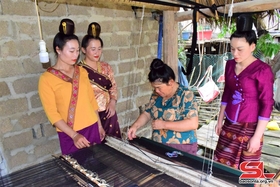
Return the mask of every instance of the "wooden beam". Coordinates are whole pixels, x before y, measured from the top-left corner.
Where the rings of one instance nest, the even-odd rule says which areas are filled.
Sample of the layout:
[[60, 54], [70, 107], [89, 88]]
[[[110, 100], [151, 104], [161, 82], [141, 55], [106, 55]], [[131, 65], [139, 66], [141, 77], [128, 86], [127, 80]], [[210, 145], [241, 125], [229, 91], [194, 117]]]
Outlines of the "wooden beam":
[[141, 7], [146, 6], [144, 7], [148, 9], [159, 10], [170, 10], [177, 11], [180, 9], [177, 7], [165, 6], [163, 5], [148, 3], [139, 2], [130, 0], [39, 0], [38, 2], [56, 3], [61, 4], [68, 4], [85, 6], [100, 7], [113, 7], [117, 5], [133, 6], [137, 7]]
[[174, 19], [176, 11], [164, 11], [163, 14], [163, 32], [164, 30], [163, 37], [163, 61], [170, 66], [173, 70], [176, 76], [176, 81], [178, 81], [178, 43], [177, 39], [178, 31], [178, 24]]
[[[280, 8], [280, 4], [279, 0], [255, 0], [253, 1], [248, 1], [244, 2], [234, 3], [233, 12], [234, 13], [244, 13], [255, 12], [271, 10], [278, 9]], [[193, 19], [192, 18], [192, 11], [186, 11], [184, 12], [178, 12], [175, 17], [175, 20], [178, 22], [189, 20]], [[227, 14], [230, 7], [230, 4], [227, 4], [226, 7], [220, 7], [216, 10], [221, 13], [225, 13]], [[207, 15], [214, 17], [214, 16], [210, 9], [204, 9], [200, 11]], [[200, 14], [200, 18], [206, 17], [202, 14]]]

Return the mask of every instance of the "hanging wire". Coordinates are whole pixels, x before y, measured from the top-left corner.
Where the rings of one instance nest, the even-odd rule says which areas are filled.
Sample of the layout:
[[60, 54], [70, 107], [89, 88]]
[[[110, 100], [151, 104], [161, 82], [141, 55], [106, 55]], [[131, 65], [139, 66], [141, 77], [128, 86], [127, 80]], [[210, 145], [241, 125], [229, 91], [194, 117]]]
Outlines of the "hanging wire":
[[[129, 78], [129, 80], [133, 80], [133, 85], [131, 89], [127, 89], [127, 94], [129, 97], [129, 98], [126, 103], [126, 108], [128, 108], [129, 102], [131, 99], [132, 101], [132, 95], [134, 92], [135, 85], [134, 85], [136, 77], [136, 73], [134, 71], [134, 68], [133, 71], [131, 70], [130, 69], [129, 77], [133, 76], [132, 77], [132, 79]], [[138, 47], [136, 53], [137, 58], [136, 63], [138, 62], [139, 57], [139, 53], [141, 41], [142, 34], [143, 28], [144, 17], [145, 11], [145, 6], [143, 5], [141, 18], [140, 21], [141, 19], [140, 30], [139, 36]], [[128, 119], [126, 130], [127, 128], [127, 132], [125, 133], [128, 133], [130, 121], [130, 116]], [[125, 116], [129, 113], [127, 111]], [[131, 66], [133, 69], [134, 67], [135, 66]], [[131, 91], [130, 95], [129, 92], [129, 91]], [[122, 140], [125, 141], [127, 140]]]
[[48, 9], [53, 9], [51, 10], [41, 9], [43, 8], [39, 6], [39, 9], [45, 12], [50, 13], [54, 12], [59, 6], [61, 4], [57, 3], [59, 1], [57, 0], [54, 2], [54, 5]]
[[[200, 186], [202, 182], [203, 181], [201, 180], [206, 180], [213, 175], [213, 171], [214, 153], [214, 149], [211, 149], [208, 159], [211, 161], [209, 162], [208, 160], [207, 174], [205, 179], [202, 178], [202, 175], [200, 181]], [[210, 128], [210, 124], [208, 124], [207, 135], [206, 140], [206, 144], [204, 150], [205, 154], [206, 153], [206, 149], [208, 142], [208, 141], [210, 138], [210, 147], [212, 147], [214, 140], [213, 142], [214, 134], [214, 128], [213, 128], [212, 132]], [[229, 10], [228, 17], [228, 28], [230, 28], [231, 24], [231, 19], [233, 12], [233, 6], [234, 0], [232, 0], [232, 2]], [[228, 45], [227, 44], [225, 48], [224, 46], [223, 56], [224, 54], [223, 61], [224, 61], [228, 60], [227, 59], [226, 53]], [[204, 156], [202, 167], [202, 173], [203, 171], [205, 166], [205, 162], [206, 156]], [[210, 131], [211, 131], [211, 132], [211, 136], [209, 137]], [[225, 7], [226, 9], [226, 4], [228, 3], [225, 3]], [[223, 19], [223, 23], [225, 20], [226, 19]], [[224, 16], [225, 18], [225, 14], [224, 12]], [[211, 155], [211, 159], [210, 157]], [[224, 63], [225, 65], [225, 62]]]
[[[197, 43], [198, 44], [199, 58], [199, 64], [198, 62], [199, 69], [199, 73], [196, 80], [193, 84], [189, 86], [191, 88], [196, 85], [201, 75], [202, 66], [201, 62], [202, 63], [204, 55], [204, 41], [200, 42], [199, 40]], [[194, 67], [194, 71], [193, 69], [191, 77], [190, 80], [190, 84], [192, 81], [192, 80], [196, 67]], [[201, 23], [201, 19], [198, 23], [198, 27], [200, 24], [204, 29], [205, 24], [204, 26], [205, 22]], [[205, 32], [202, 32], [202, 37], [200, 39], [201, 41], [203, 37], [204, 39], [203, 34]], [[202, 48], [200, 47], [200, 43], [202, 43]]]
[[42, 37], [41, 25], [39, 13], [38, 9], [37, 0], [33, 1], [35, 2], [35, 6], [37, 15], [38, 24], [39, 30], [40, 40], [43, 40]]
[[[60, 4], [56, 4], [58, 5], [51, 11], [47, 11], [40, 8], [37, 2], [37, 0], [35, 0], [34, 3], [35, 3], [35, 7], [37, 16], [38, 26], [39, 30], [40, 40], [43, 40], [41, 27], [41, 23], [39, 13], [38, 7], [41, 9], [39, 10], [43, 10], [42, 11], [50, 13], [56, 10]], [[56, 3], [59, 1], [57, 0], [56, 0], [55, 4]]]

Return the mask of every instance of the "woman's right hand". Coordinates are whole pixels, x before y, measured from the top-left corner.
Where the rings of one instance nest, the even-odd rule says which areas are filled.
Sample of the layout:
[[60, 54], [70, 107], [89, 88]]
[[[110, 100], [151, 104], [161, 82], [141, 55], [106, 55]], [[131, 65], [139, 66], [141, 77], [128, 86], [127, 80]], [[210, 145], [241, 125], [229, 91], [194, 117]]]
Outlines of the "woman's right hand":
[[133, 127], [130, 127], [127, 133], [127, 136], [129, 140], [133, 140], [131, 139], [136, 138], [136, 133], [137, 129], [136, 128], [132, 126]]
[[85, 148], [86, 147], [90, 147], [90, 142], [82, 135], [78, 133], [74, 138], [73, 136], [73, 141], [75, 146], [79, 149]]
[[222, 123], [217, 123], [215, 127], [215, 131], [217, 135], [220, 135], [222, 128]]

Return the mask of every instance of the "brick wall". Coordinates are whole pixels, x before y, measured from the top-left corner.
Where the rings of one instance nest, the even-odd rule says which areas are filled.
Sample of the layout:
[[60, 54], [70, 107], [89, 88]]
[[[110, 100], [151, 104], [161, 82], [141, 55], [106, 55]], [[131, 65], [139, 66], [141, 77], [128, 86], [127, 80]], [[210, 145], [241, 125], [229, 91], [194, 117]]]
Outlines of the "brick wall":
[[[40, 38], [35, 6], [34, 1], [24, 0], [0, 0], [0, 86], [0, 136], [1, 140], [0, 145], [0, 170], [2, 176], [51, 158], [53, 154], [59, 154], [60, 152], [56, 131], [49, 123], [42, 108], [37, 90], [38, 79], [41, 73], [45, 71], [46, 66], [39, 62], [39, 44]], [[145, 15], [143, 20], [140, 19], [141, 10], [136, 19], [134, 13], [130, 7], [115, 6], [109, 7], [92, 7], [62, 4], [48, 4], [40, 1], [39, 9], [41, 24], [42, 36], [47, 45], [51, 64], [55, 63], [54, 54], [52, 48], [52, 41], [54, 36], [58, 31], [58, 25], [61, 19], [67, 17], [73, 20], [76, 25], [76, 33], [80, 39], [84, 36], [88, 24], [93, 21], [99, 22], [102, 27], [102, 31], [101, 36], [104, 42], [104, 47], [103, 60], [108, 62], [113, 67], [118, 88], [119, 97], [117, 108], [121, 128], [125, 128], [133, 122], [139, 115], [139, 107], [147, 103], [151, 92], [150, 86], [147, 80], [147, 74], [150, 62], [156, 56], [157, 50], [157, 44], [158, 22], [153, 19], [149, 10], [145, 10]]]

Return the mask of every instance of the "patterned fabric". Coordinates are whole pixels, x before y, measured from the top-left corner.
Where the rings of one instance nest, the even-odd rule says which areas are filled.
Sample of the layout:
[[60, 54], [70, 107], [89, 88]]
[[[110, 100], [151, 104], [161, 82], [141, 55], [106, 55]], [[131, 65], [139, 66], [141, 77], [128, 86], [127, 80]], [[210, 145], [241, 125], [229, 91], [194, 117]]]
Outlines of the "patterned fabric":
[[[194, 95], [192, 91], [185, 87], [180, 84], [175, 94], [171, 98], [164, 102], [162, 97], [158, 96], [155, 92], [151, 95], [150, 101], [145, 111], [149, 113], [152, 119], [160, 119], [166, 121], [178, 121], [190, 118], [198, 115], [198, 109], [197, 102]], [[175, 144], [189, 144], [196, 143], [197, 141], [196, 131], [193, 130], [184, 132], [176, 132], [176, 131], [161, 129], [163, 130], [153, 130], [153, 140], [160, 143]]]
[[101, 111], [103, 112], [99, 112], [99, 116], [101, 121], [102, 126], [107, 135], [113, 136], [119, 138], [121, 138], [121, 133], [118, 120], [117, 113], [115, 113], [112, 117], [108, 118], [106, 118], [107, 114], [105, 111]]
[[271, 67], [267, 64], [258, 59], [253, 62], [247, 67], [238, 75], [235, 74], [235, 68], [236, 62], [232, 60], [227, 61], [225, 72], [225, 85], [224, 92], [222, 98], [222, 105], [226, 105], [225, 114], [228, 119], [234, 123], [239, 122], [257, 122], [259, 118], [269, 120], [273, 107], [274, 102], [273, 99], [273, 88], [274, 76], [272, 72]]
[[114, 78], [114, 74], [112, 69], [111, 67], [108, 63], [102, 62], [98, 62], [97, 65], [97, 70], [95, 70], [89, 66], [87, 65], [85, 61], [82, 61], [78, 64], [87, 70], [89, 75], [88, 75], [95, 94], [96, 99], [99, 107], [99, 111], [105, 111], [110, 99], [113, 99], [117, 101], [117, 86]]
[[260, 143], [260, 149], [255, 153], [250, 153], [246, 151], [248, 142], [250, 139], [254, 134], [257, 124], [258, 123], [242, 123], [232, 124], [229, 120], [225, 120], [225, 122], [222, 128], [214, 155], [214, 160], [221, 163], [237, 169], [238, 169], [239, 165], [244, 161], [259, 161], [261, 156], [261, 151], [263, 143], [263, 136]]
[[196, 155], [197, 151], [197, 143], [194, 143], [190, 144], [166, 144], [166, 145], [182, 151], [195, 155]]
[[46, 70], [61, 79], [72, 83], [72, 93], [69, 106], [67, 121], [68, 126], [73, 127], [74, 123], [76, 106], [78, 97], [79, 83], [79, 75], [80, 75], [79, 71], [79, 67], [77, 66], [75, 66], [74, 69], [73, 79], [70, 79], [72, 78], [66, 76], [58, 70], [55, 69], [51, 67]]
[[111, 99], [113, 99], [117, 101], [117, 86], [114, 78], [114, 74], [112, 69], [110, 65], [108, 63], [102, 62], [98, 62], [97, 65], [97, 70], [95, 70], [88, 65], [87, 65], [85, 61], [82, 61], [78, 64], [87, 70], [89, 79], [95, 94], [95, 97], [97, 101], [99, 107], [98, 112], [99, 110], [99, 115], [101, 122], [102, 125], [106, 134], [112, 136], [116, 137], [121, 138], [121, 136], [117, 113], [115, 113], [112, 117], [108, 118], [106, 118], [107, 114], [105, 111], [107, 106]]

